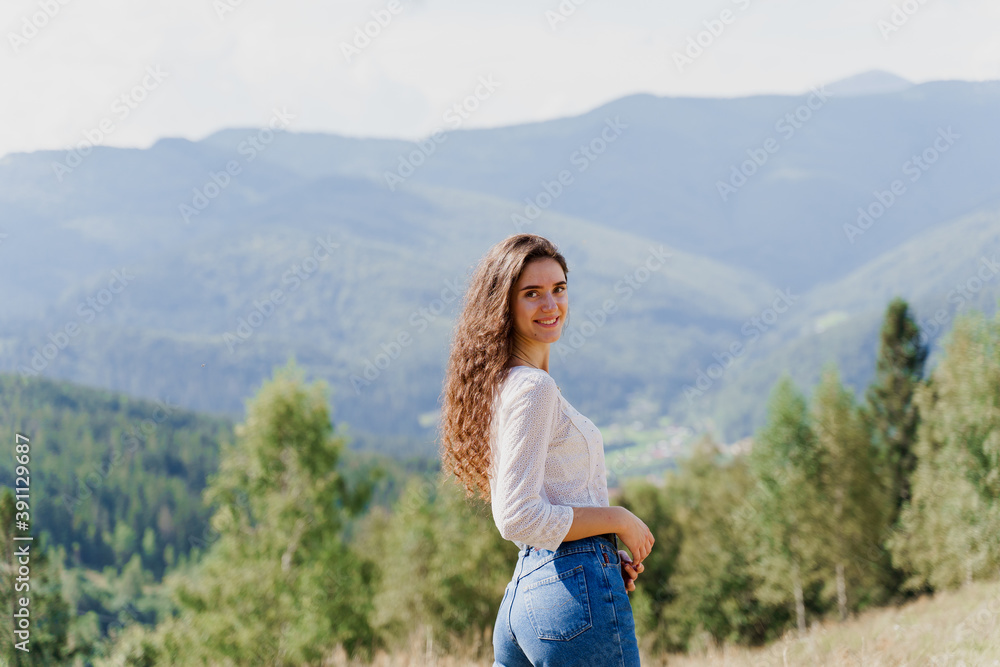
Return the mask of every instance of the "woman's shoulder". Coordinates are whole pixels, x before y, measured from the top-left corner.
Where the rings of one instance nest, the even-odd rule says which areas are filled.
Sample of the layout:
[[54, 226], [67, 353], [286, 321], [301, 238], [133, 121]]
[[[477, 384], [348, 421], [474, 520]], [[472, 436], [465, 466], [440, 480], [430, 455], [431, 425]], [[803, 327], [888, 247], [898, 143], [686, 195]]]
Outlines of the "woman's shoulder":
[[542, 414], [551, 415], [557, 411], [561, 400], [559, 390], [553, 378], [545, 370], [524, 366], [516, 366], [508, 369], [507, 376], [502, 383], [494, 409], [498, 419], [494, 420], [493, 429], [501, 428], [502, 423], [513, 413], [529, 416]]
[[515, 365], [507, 368], [507, 381], [514, 379], [532, 379], [535, 381], [543, 381], [546, 379], [554, 381], [549, 373], [542, 369], [525, 365]]
[[524, 365], [520, 365], [507, 368], [507, 375], [502, 384], [502, 395], [509, 395], [514, 393], [533, 392], [543, 394], [553, 393], [558, 395], [558, 388], [552, 376], [542, 369]]

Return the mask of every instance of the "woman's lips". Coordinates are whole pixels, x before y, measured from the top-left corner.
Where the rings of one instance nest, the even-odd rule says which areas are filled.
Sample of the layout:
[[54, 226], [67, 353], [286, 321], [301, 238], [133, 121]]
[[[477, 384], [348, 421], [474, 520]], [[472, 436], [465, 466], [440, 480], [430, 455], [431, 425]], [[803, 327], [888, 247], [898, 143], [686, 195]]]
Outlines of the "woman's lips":
[[[559, 317], [555, 316], [546, 320], [533, 320], [538, 324], [544, 328], [554, 328], [559, 325]], [[551, 323], [546, 324], [545, 322], [551, 320]]]

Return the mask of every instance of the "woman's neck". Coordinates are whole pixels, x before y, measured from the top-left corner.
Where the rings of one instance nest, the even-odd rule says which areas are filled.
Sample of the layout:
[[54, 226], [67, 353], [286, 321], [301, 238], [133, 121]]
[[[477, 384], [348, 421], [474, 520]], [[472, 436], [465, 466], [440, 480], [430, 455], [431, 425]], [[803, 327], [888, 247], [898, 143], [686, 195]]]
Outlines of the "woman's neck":
[[522, 365], [527, 365], [549, 372], [548, 364], [550, 343], [537, 343], [533, 346], [525, 343], [520, 343], [514, 345], [514, 350], [507, 366]]

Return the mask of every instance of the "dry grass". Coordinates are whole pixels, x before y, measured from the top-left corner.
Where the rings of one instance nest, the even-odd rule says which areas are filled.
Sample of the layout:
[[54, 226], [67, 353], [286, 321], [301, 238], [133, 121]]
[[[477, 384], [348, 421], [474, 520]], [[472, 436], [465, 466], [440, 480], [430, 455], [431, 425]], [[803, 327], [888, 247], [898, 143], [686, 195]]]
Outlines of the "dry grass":
[[488, 630], [485, 635], [464, 643], [454, 642], [460, 649], [445, 653], [435, 646], [429, 636], [423, 632], [415, 632], [409, 637], [405, 649], [391, 654], [378, 652], [371, 663], [366, 663], [356, 660], [349, 660], [345, 652], [341, 649], [329, 660], [324, 663], [324, 667], [464, 667], [468, 666], [483, 667], [492, 667], [492, 633]]
[[729, 649], [698, 656], [671, 656], [644, 664], [677, 667], [780, 667], [798, 665], [833, 667], [939, 667], [1000, 667], [1000, 582], [974, 583], [961, 589], [921, 598], [901, 607], [872, 610], [844, 623], [829, 622], [812, 627], [806, 637], [799, 639], [792, 635], [761, 649]]
[[[648, 667], [775, 667], [795, 666], [852, 667], [1000, 667], [1000, 582], [974, 583], [961, 589], [919, 599], [902, 607], [874, 610], [843, 623], [829, 622], [813, 626], [805, 637], [800, 639], [792, 635], [761, 649], [728, 648], [697, 656], [691, 655], [643, 656], [642, 663]], [[448, 655], [442, 655], [424, 635], [418, 633], [411, 636], [407, 649], [390, 655], [379, 653], [370, 667], [490, 667], [492, 663], [491, 638], [486, 636]], [[341, 651], [325, 664], [338, 667], [360, 667], [363, 663], [349, 661]]]

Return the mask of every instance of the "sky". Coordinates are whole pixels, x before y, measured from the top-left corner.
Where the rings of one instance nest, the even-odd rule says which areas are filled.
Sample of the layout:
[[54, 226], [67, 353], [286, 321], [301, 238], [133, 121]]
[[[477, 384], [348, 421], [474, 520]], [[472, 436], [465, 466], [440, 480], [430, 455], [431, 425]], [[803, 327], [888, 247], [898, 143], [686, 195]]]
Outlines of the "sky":
[[729, 97], [767, 93], [794, 94], [869, 70], [885, 70], [914, 82], [950, 79], [1000, 80], [1000, 3], [995, 0], [839, 0], [827, 3], [786, 0], [557, 0], [486, 2], [446, 0], [143, 0], [4, 0], [0, 9], [0, 90], [0, 154], [47, 149], [63, 150], [83, 142], [114, 146], [147, 147], [163, 136], [197, 140], [226, 127], [264, 127], [280, 111], [289, 131], [334, 133], [347, 136], [419, 139], [439, 129], [498, 127], [576, 115], [628, 94]]

